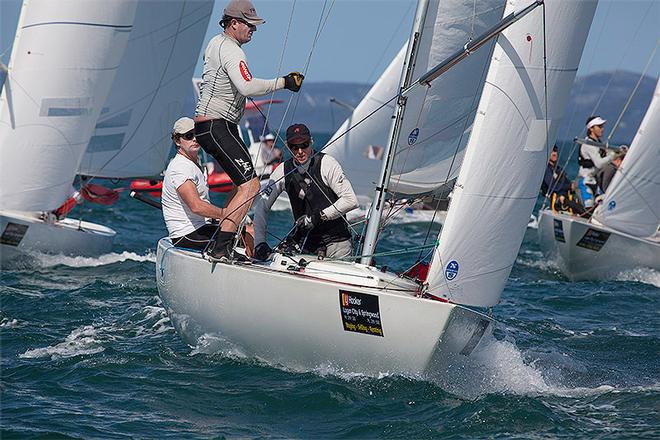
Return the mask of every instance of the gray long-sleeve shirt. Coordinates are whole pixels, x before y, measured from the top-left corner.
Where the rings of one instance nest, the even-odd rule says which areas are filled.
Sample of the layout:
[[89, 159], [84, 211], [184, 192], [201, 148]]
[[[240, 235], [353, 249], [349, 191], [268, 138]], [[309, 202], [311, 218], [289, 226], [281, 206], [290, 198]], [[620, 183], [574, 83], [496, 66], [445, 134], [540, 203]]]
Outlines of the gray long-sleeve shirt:
[[284, 88], [284, 78], [268, 79], [253, 78], [248, 67], [245, 54], [236, 40], [224, 33], [216, 36], [209, 42], [204, 55], [204, 65], [199, 99], [196, 109], [196, 115], [216, 119], [220, 118], [238, 124], [243, 115], [247, 96], [260, 96]]
[[[333, 204], [322, 210], [325, 217], [329, 220], [335, 219], [358, 207], [357, 198], [349, 180], [345, 177], [342, 169], [336, 159], [326, 154], [322, 158], [320, 170], [324, 184], [331, 188], [338, 198]], [[270, 208], [281, 193], [285, 191], [284, 166], [280, 164], [272, 173], [268, 184], [270, 188], [254, 201], [254, 240], [255, 246], [266, 241], [267, 218]]]

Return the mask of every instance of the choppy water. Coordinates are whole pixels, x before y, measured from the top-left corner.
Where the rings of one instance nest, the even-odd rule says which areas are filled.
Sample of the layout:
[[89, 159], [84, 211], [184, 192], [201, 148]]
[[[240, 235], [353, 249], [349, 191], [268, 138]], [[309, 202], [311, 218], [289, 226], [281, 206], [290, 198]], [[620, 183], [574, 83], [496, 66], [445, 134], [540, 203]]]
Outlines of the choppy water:
[[[1, 344], [1, 438], [256, 438], [465, 438], [488, 437], [513, 438], [660, 438], [660, 319], [660, 273], [642, 269], [623, 274], [615, 281], [570, 283], [558, 273], [553, 262], [544, 261], [536, 244], [534, 231], [529, 230], [500, 305], [496, 309], [498, 341], [485, 348], [467, 365], [456, 365], [432, 379], [383, 374], [378, 378], [334, 370], [290, 371], [252, 359], [226, 357], [213, 352], [212, 345], [203, 340], [195, 347], [185, 345], [174, 330], [158, 298], [155, 282], [155, 243], [166, 232], [159, 211], [125, 197], [112, 209], [85, 207], [85, 218], [114, 227], [119, 233], [112, 253], [98, 258], [36, 257], [36, 266], [20, 265], [3, 270], [1, 284], [0, 330]], [[384, 249], [420, 241], [427, 231], [423, 224], [399, 224], [385, 236]], [[282, 211], [271, 216], [277, 233], [285, 232], [290, 214]], [[403, 269], [406, 262], [393, 259], [387, 262], [395, 269]]]

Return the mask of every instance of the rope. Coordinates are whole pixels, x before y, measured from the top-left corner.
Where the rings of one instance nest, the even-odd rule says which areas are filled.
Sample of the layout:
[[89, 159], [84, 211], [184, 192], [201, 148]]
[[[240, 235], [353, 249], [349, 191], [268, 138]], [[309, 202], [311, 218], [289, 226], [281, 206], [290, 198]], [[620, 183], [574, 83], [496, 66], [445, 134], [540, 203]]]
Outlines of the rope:
[[650, 55], [646, 65], [637, 82], [629, 96], [624, 106], [611, 130], [607, 140], [606, 144], [609, 144], [609, 142], [618, 127], [621, 120], [623, 116], [627, 110], [641, 82], [649, 68], [657, 50], [660, 43], [660, 37], [657, 41], [655, 46]]

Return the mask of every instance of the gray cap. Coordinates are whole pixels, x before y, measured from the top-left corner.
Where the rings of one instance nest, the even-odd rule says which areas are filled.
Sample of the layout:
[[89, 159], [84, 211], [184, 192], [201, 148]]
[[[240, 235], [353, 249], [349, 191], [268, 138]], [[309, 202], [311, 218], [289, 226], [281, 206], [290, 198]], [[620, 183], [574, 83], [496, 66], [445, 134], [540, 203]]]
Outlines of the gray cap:
[[183, 134], [188, 132], [194, 129], [194, 123], [193, 119], [186, 117], [182, 117], [176, 121], [173, 127], [172, 134]]
[[230, 17], [244, 20], [251, 25], [259, 25], [264, 23], [266, 21], [257, 16], [255, 7], [250, 0], [230, 0], [224, 10], [223, 14]]

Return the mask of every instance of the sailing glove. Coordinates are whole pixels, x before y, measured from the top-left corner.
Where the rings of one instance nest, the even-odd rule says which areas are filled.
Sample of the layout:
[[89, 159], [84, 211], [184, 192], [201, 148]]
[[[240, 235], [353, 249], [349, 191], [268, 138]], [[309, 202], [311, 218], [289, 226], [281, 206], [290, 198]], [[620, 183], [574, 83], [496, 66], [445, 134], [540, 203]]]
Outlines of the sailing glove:
[[319, 225], [322, 221], [322, 217], [320, 212], [311, 216], [307, 215], [300, 217], [296, 222], [296, 226], [301, 227], [305, 229], [310, 230]]
[[263, 261], [267, 260], [270, 255], [273, 251], [270, 247], [266, 242], [261, 243], [255, 247], [254, 252], [254, 257], [256, 260]]
[[284, 88], [297, 93], [300, 89], [305, 76], [298, 72], [292, 72], [287, 75], [283, 77], [285, 82]]

